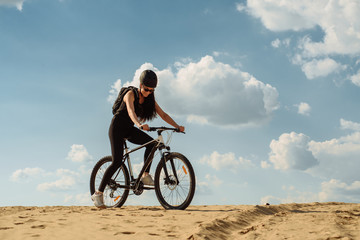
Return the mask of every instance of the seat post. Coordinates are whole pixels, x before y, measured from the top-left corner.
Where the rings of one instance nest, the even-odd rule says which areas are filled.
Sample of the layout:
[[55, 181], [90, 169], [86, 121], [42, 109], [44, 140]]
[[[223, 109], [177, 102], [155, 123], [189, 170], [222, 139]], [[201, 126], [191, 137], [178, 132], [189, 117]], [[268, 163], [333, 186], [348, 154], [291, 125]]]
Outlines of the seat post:
[[[123, 162], [125, 165], [125, 160], [128, 160], [127, 161], [130, 173], [130, 177], [132, 182], [134, 181], [134, 176], [132, 166], [130, 159], [130, 156], [128, 155], [126, 157], [126, 159], [125, 159], [124, 157]], [[125, 154], [127, 154], [128, 154], [129, 148], [128, 150], [127, 143], [126, 144], [127, 140], [125, 137], [124, 142], [124, 146]]]
[[126, 144], [127, 139], [124, 139], [124, 148], [127, 154], [128, 147], [127, 146], [127, 142]]

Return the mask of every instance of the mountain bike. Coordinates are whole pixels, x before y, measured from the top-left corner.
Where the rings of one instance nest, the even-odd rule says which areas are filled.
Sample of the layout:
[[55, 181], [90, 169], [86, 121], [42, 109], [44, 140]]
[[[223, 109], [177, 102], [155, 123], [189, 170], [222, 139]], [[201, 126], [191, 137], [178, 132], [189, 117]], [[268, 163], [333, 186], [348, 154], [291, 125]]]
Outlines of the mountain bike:
[[[195, 191], [195, 174], [192, 166], [190, 162], [185, 156], [180, 153], [174, 152], [170, 152], [170, 147], [164, 142], [162, 134], [164, 131], [179, 132], [178, 128], [156, 127], [151, 127], [149, 131], [157, 131], [158, 136], [157, 138], [131, 150], [127, 146], [126, 141], [124, 141], [124, 154], [120, 168], [115, 172], [106, 187], [103, 193], [104, 199], [104, 203], [106, 207], [121, 207], [126, 201], [131, 189], [135, 195], [141, 195], [144, 190], [155, 190], [157, 198], [161, 205], [166, 209], [176, 209], [183, 210], [187, 208], [192, 201]], [[141, 177], [146, 169], [152, 162], [154, 158], [149, 157], [145, 162], [137, 178], [135, 178], [130, 158], [130, 154], [152, 143], [156, 143], [149, 156], [153, 156], [157, 150], [160, 154], [160, 160], [156, 168], [154, 179], [154, 186], [145, 186], [141, 181]], [[97, 162], [92, 171], [90, 179], [90, 192], [91, 196], [99, 186], [106, 170], [112, 162], [112, 156], [106, 156]]]

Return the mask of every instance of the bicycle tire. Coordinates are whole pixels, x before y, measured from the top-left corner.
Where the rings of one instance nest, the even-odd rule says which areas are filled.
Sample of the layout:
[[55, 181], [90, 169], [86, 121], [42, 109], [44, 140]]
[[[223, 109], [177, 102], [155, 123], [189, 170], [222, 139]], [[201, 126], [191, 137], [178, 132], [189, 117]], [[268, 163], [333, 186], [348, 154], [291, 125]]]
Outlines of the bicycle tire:
[[[117, 183], [122, 185], [129, 186], [130, 184], [130, 180], [128, 171], [126, 165], [122, 164], [119, 169], [115, 172], [110, 181], [109, 184], [107, 184], [103, 193], [104, 199], [104, 203], [107, 208], [120, 207], [125, 203], [129, 194], [129, 189], [123, 188], [119, 188], [114, 184]], [[94, 167], [91, 174], [90, 181], [90, 191], [91, 195], [94, 194], [95, 190], [98, 189], [104, 174], [106, 170], [112, 161], [112, 156], [106, 156], [98, 161]]]
[[[195, 181], [195, 176], [193, 168], [189, 160], [182, 154], [173, 152], [166, 155], [166, 166], [170, 179], [175, 181], [175, 183], [165, 183], [165, 173], [163, 167], [163, 158], [159, 163], [156, 170], [155, 175], [155, 190], [158, 200], [162, 206], [166, 209], [172, 209], [183, 210], [187, 208], [190, 204], [193, 198], [195, 191], [196, 182]], [[171, 160], [174, 163], [175, 171], [177, 174], [179, 182], [177, 184], [175, 178], [174, 171], [171, 165]]]

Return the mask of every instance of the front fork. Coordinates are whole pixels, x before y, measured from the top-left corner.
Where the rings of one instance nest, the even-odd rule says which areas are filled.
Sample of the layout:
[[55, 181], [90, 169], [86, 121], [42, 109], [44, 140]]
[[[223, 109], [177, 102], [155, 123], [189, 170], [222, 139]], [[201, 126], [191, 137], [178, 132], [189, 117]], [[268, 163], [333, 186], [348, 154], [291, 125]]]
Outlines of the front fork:
[[165, 179], [164, 177], [165, 183], [165, 184], [178, 185], [179, 183], [179, 182], [176, 169], [174, 163], [173, 159], [171, 158], [168, 160], [170, 163], [172, 170], [173, 176], [175, 179], [175, 183], [174, 180], [170, 178], [169, 171], [168, 173], [166, 161], [168, 157], [169, 154], [170, 156], [170, 152], [164, 152], [163, 154], [162, 150], [160, 150], [162, 157], [162, 161], [163, 167], [165, 174]]

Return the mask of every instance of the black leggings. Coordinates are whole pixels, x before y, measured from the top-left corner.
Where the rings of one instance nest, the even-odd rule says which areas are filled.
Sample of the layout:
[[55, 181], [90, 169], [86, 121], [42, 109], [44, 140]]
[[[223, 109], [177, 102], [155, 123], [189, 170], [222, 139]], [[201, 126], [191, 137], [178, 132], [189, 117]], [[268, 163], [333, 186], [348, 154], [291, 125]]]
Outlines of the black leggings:
[[[100, 185], [97, 191], [103, 192], [106, 186], [115, 172], [121, 165], [123, 157], [124, 151], [124, 144], [125, 138], [130, 142], [135, 144], [142, 145], [154, 139], [142, 131], [132, 125], [127, 121], [120, 116], [115, 116], [112, 120], [109, 130], [109, 135], [111, 147], [112, 155], [112, 163], [106, 170]], [[146, 149], [144, 155], [144, 163], [149, 156], [155, 143], [146, 146]], [[150, 172], [151, 163], [145, 171], [146, 172]], [[150, 156], [151, 158], [154, 156]]]

